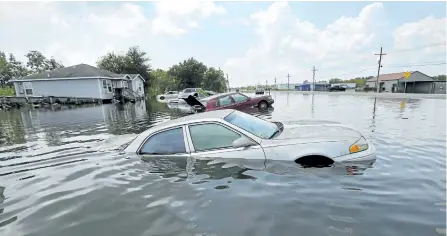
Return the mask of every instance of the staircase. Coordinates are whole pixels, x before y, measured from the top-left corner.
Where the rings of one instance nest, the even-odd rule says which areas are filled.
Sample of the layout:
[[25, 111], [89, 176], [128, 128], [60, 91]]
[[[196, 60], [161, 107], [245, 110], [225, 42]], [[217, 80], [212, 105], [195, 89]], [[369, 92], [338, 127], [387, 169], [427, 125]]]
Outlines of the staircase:
[[122, 96], [123, 96], [125, 100], [132, 102], [136, 102], [134, 101], [139, 100], [143, 98], [143, 97], [132, 90], [128, 89], [123, 89]]

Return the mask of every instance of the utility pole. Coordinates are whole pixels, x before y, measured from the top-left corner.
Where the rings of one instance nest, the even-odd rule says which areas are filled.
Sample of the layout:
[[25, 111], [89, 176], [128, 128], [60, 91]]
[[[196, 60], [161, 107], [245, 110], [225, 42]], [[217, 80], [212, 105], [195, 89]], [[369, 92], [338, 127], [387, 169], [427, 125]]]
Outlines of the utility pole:
[[288, 74], [290, 73], [288, 73], [287, 77], [288, 79], [287, 85], [288, 84], [287, 90], [289, 90], [290, 86], [290, 82], [289, 84], [290, 80], [290, 77], [292, 77]]
[[277, 89], [276, 80], [276, 76], [274, 79], [274, 88]]
[[376, 54], [374, 55], [379, 55], [378, 69], [376, 81], [375, 83], [376, 91], [377, 93], [381, 92], [379, 90], [380, 85], [379, 87], [379, 81], [380, 69], [382, 66], [381, 64], [382, 56], [387, 54], [383, 53], [382, 52], [382, 48], [381, 46], [380, 53], [381, 54]]
[[226, 73], [226, 77], [227, 83], [228, 89], [227, 87], [229, 93], [231, 91], [228, 77], [228, 73]]
[[311, 71], [313, 71], [313, 91], [315, 91], [315, 72], [317, 71], [314, 65], [313, 68]]

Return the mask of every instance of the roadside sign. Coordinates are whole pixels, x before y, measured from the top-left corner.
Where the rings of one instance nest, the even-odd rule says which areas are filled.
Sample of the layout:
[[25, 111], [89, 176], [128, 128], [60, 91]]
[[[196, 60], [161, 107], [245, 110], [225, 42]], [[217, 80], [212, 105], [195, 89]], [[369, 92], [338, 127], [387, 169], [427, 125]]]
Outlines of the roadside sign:
[[409, 72], [404, 72], [404, 78], [407, 79], [411, 76], [411, 73]]

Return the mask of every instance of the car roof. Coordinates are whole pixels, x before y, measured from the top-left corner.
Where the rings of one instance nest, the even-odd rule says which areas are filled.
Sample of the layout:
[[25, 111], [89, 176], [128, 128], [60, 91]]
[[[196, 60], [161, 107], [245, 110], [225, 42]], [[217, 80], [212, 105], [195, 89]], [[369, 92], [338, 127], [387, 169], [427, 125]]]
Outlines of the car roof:
[[212, 99], [224, 96], [236, 94], [241, 94], [237, 92], [228, 92], [226, 93], [221, 93], [217, 94], [207, 97], [207, 99]]
[[180, 125], [189, 123], [191, 121], [203, 119], [211, 120], [216, 119], [223, 119], [230, 114], [236, 111], [237, 110], [231, 109], [224, 109], [220, 110], [216, 110], [207, 112], [198, 113], [181, 117], [176, 119], [170, 120], [162, 123], [154, 127], [158, 130], [172, 126]]
[[214, 121], [222, 119], [231, 114], [235, 112], [240, 112], [233, 109], [221, 109], [223, 110], [218, 110], [200, 113], [195, 114], [182, 117], [159, 124], [148, 129], [139, 134], [131, 143], [127, 148], [135, 149], [136, 150], [147, 137], [152, 134], [156, 132], [161, 130], [179, 125], [184, 125], [196, 120], [210, 121]]

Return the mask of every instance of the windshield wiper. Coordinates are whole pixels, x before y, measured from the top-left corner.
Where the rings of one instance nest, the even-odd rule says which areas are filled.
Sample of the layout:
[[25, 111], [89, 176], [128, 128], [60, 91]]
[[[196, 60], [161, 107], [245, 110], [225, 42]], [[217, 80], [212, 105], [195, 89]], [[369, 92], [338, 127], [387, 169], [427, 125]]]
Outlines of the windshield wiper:
[[278, 129], [268, 138], [271, 139], [280, 132], [280, 129]]

